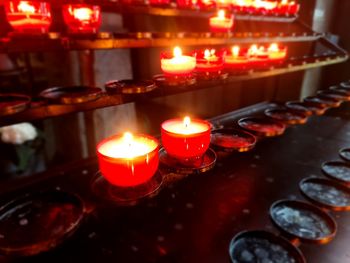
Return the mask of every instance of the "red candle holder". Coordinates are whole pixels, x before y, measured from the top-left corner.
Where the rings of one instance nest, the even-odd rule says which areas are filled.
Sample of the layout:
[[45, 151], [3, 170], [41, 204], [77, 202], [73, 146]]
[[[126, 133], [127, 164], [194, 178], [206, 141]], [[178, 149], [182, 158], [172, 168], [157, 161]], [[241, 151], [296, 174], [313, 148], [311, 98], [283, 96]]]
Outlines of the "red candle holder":
[[207, 50], [196, 51], [192, 54], [196, 59], [196, 66], [195, 71], [198, 77], [201, 78], [208, 79], [217, 78], [221, 76], [222, 75], [223, 67], [223, 60], [221, 54], [217, 53], [215, 49], [205, 49]]
[[216, 9], [216, 1], [214, 0], [198, 0], [198, 5], [201, 10], [209, 10]]
[[173, 53], [165, 52], [161, 53], [161, 68], [163, 72], [165, 79], [170, 83], [177, 83], [181, 84], [183, 83], [187, 83], [189, 79], [193, 79], [193, 73], [195, 69], [196, 65], [196, 59], [191, 55], [183, 55], [181, 48], [175, 46]]
[[159, 6], [166, 6], [170, 5], [170, 0], [148, 0], [148, 1], [150, 5]]
[[230, 49], [225, 49], [221, 52], [223, 52], [223, 56], [224, 66], [225, 70], [231, 73], [231, 74], [236, 73], [240, 73], [245, 71], [249, 69], [249, 59], [246, 52], [240, 47], [238, 46], [234, 46], [229, 50]]
[[258, 47], [257, 45], [253, 45], [248, 49], [247, 54], [249, 58], [249, 67], [253, 69], [259, 70], [263, 70], [267, 68], [269, 65], [269, 55], [267, 49], [263, 46]]
[[217, 16], [211, 17], [209, 20], [210, 30], [214, 32], [222, 33], [226, 33], [231, 31], [233, 27], [234, 23], [234, 17], [232, 14], [228, 15], [227, 16], [225, 10], [219, 10]]
[[267, 49], [270, 62], [273, 65], [278, 65], [283, 64], [284, 60], [285, 61], [287, 54], [287, 50], [288, 50], [287, 46], [281, 46], [276, 43], [272, 43]]
[[49, 3], [44, 2], [30, 1], [20, 1], [5, 1], [5, 8], [8, 21], [14, 30], [15, 32], [24, 33], [47, 33], [49, 28], [51, 24], [51, 16], [50, 7]]
[[198, 0], [177, 0], [177, 7], [183, 9], [197, 9], [199, 2], [198, 4]]
[[209, 122], [197, 119], [191, 120], [187, 117], [185, 117], [184, 120], [180, 119], [174, 119], [168, 120], [162, 123], [161, 127], [161, 131], [162, 143], [168, 154], [173, 157], [177, 159], [187, 161], [191, 161], [200, 158], [208, 150], [210, 142], [210, 128], [211, 126]]
[[68, 4], [63, 6], [63, 17], [65, 22], [68, 27], [68, 31], [71, 33], [96, 33], [101, 25], [101, 14], [100, 7], [95, 5], [83, 4]]
[[97, 153], [100, 171], [107, 181], [111, 183], [112, 185], [122, 187], [134, 187], [145, 183], [151, 179], [157, 171], [159, 162], [159, 157], [158, 153], [159, 149], [159, 144], [157, 140], [151, 136], [139, 134], [133, 136], [128, 133], [125, 134], [113, 136], [104, 140], [97, 145]]
[[289, 2], [287, 1], [289, 0], [282, 0], [277, 6], [275, 9], [275, 13], [282, 16], [295, 15], [299, 12], [300, 8], [300, 4], [296, 3], [295, 1]]

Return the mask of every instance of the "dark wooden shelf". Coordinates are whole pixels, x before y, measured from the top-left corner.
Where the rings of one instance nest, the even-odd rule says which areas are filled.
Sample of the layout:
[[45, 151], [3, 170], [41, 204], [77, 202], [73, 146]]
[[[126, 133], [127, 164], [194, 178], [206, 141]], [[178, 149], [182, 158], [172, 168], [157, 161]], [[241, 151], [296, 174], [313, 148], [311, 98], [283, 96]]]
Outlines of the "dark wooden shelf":
[[247, 43], [282, 42], [292, 42], [315, 41], [324, 35], [317, 33], [305, 31], [297, 33], [260, 33], [244, 32], [217, 34], [208, 32], [194, 33], [169, 33], [165, 32], [161, 33], [142, 32], [128, 33], [101, 33], [89, 36], [65, 36], [58, 33], [50, 33], [47, 35], [34, 37], [14, 35], [7, 37], [0, 38], [0, 52], [4, 53], [19, 52], [35, 52], [68, 50], [105, 49], [130, 48], [138, 48], [167, 47], [176, 45], [185, 46], [196, 46], [227, 45]]
[[176, 88], [159, 88], [150, 93], [141, 95], [109, 95], [105, 93], [102, 97], [95, 101], [80, 104], [68, 105], [54, 104], [56, 105], [47, 105], [28, 109], [22, 112], [8, 116], [4, 116], [0, 118], [0, 126], [3, 126], [26, 121], [33, 121], [78, 112], [88, 111], [106, 107], [115, 106], [131, 102], [178, 94], [223, 85], [231, 84], [235, 82], [268, 77], [294, 72], [343, 62], [347, 60], [349, 56], [345, 53], [335, 52], [331, 55], [327, 55], [299, 58], [292, 58], [287, 61], [284, 66], [277, 68], [272, 68], [261, 71], [251, 71], [241, 75], [231, 76], [228, 79], [219, 81], [199, 81], [196, 85]]

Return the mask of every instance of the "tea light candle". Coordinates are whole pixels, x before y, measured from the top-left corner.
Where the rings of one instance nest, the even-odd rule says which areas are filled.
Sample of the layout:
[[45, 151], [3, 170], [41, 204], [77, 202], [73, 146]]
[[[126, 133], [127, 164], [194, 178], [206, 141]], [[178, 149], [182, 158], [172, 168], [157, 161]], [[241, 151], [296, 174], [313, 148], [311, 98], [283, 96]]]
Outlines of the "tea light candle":
[[208, 50], [210, 49], [207, 49], [203, 52], [195, 52], [196, 62], [196, 71], [199, 72], [218, 72], [222, 69], [223, 65], [221, 57], [217, 56], [216, 54], [216, 50], [214, 49]]
[[254, 8], [256, 12], [263, 12], [261, 13], [272, 12], [277, 6], [277, 2], [266, 1], [262, 0], [255, 0], [255, 2], [253, 2], [253, 8]]
[[8, 21], [14, 30], [21, 33], [25, 32], [32, 33], [47, 33], [51, 23], [51, 16], [50, 7], [49, 3], [44, 2], [28, 1], [5, 1], [5, 8]]
[[226, 32], [230, 30], [233, 26], [234, 21], [233, 20], [233, 15], [226, 17], [226, 15], [225, 10], [219, 10], [217, 16], [213, 17], [211, 17], [209, 21], [210, 27], [212, 31], [221, 32]]
[[282, 48], [281, 49], [277, 43], [272, 43], [268, 48], [268, 55], [270, 60], [275, 61], [282, 61], [286, 58], [287, 52], [287, 47]]
[[63, 14], [64, 20], [70, 32], [75, 33], [96, 33], [101, 25], [101, 16], [100, 7], [92, 5], [84, 4], [69, 4], [63, 6]]
[[99, 143], [97, 147], [97, 153], [100, 171], [107, 181], [116, 186], [125, 187], [137, 186], [146, 182], [153, 177], [157, 170], [159, 161], [159, 157], [158, 153], [159, 149], [159, 145], [156, 139], [150, 136], [140, 134], [136, 135], [132, 135], [131, 133], [126, 133], [122, 135], [117, 135], [106, 139]]
[[180, 47], [175, 47], [173, 52], [173, 56], [170, 56], [166, 54], [163, 54], [161, 60], [161, 68], [165, 75], [170, 75], [176, 76], [181, 75], [189, 75], [192, 73], [196, 66], [196, 60], [194, 57], [190, 56], [186, 56], [182, 55], [182, 51]]
[[231, 51], [228, 51], [224, 52], [224, 64], [225, 68], [229, 70], [232, 69], [238, 70], [241, 69], [241, 70], [246, 68], [248, 64], [249, 61], [247, 56], [245, 55], [241, 55], [241, 48], [238, 46], [233, 46], [231, 49]]
[[183, 119], [174, 119], [168, 120], [162, 123], [161, 127], [161, 131], [162, 143], [168, 154], [176, 158], [184, 160], [188, 159], [201, 157], [207, 150], [209, 146], [210, 142], [210, 123], [206, 121], [197, 119], [191, 120], [188, 116]]
[[275, 9], [277, 14], [282, 15], [295, 15], [299, 12], [300, 6], [299, 4], [298, 4], [294, 1], [289, 2], [288, 0], [282, 0], [277, 6]]
[[268, 57], [269, 58], [267, 50], [262, 46], [258, 47], [258, 46], [254, 44], [248, 50], [249, 64], [254, 68], [260, 68], [265, 67], [268, 61]]

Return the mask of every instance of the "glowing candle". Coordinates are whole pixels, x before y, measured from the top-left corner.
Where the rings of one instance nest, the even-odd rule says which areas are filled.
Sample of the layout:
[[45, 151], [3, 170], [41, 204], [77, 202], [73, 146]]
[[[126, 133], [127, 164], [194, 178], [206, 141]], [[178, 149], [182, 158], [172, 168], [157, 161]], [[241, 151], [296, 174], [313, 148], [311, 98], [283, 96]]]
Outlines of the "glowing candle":
[[209, 146], [210, 140], [210, 123], [206, 121], [196, 119], [192, 120], [188, 117], [183, 118], [185, 119], [174, 119], [168, 120], [162, 123], [161, 128], [162, 143], [168, 154], [176, 158], [180, 159], [184, 159], [197, 158], [202, 156], [207, 150]]
[[26, 1], [5, 1], [5, 8], [8, 21], [12, 27], [16, 32], [27, 33], [47, 33], [51, 22], [51, 18], [50, 7], [49, 3], [44, 2]]
[[253, 6], [256, 12], [260, 12], [265, 13], [270, 12], [276, 9], [277, 5], [277, 2], [266, 1], [262, 0], [255, 0], [255, 3], [254, 1]]
[[229, 71], [234, 70], [234, 71], [239, 70], [243, 70], [247, 69], [247, 68], [249, 61], [247, 56], [241, 54], [241, 49], [240, 47], [236, 45], [231, 48], [231, 51], [225, 51], [224, 54], [224, 65], [225, 69]]
[[269, 59], [276, 62], [277, 61], [282, 61], [286, 58], [287, 52], [287, 47], [282, 48], [281, 49], [277, 43], [272, 43], [268, 48], [268, 53]]
[[248, 49], [249, 65], [253, 68], [259, 69], [260, 68], [264, 68], [267, 66], [268, 58], [268, 51], [262, 46], [258, 47], [258, 46], [254, 44]]
[[159, 160], [158, 152], [159, 148], [157, 140], [155, 138], [145, 135], [140, 134], [136, 135], [132, 135], [131, 133], [126, 133], [122, 135], [117, 135], [104, 140], [97, 145], [97, 154], [101, 173], [111, 184], [122, 187], [128, 187], [142, 184], [148, 181], [155, 173], [157, 171]]
[[63, 14], [64, 20], [67, 26], [68, 26], [69, 32], [74, 33], [96, 33], [101, 25], [101, 14], [100, 7], [92, 5], [84, 4], [69, 4], [63, 6]]
[[216, 55], [216, 50], [214, 49], [208, 50], [210, 49], [206, 49], [203, 53], [203, 51], [197, 51], [193, 54], [196, 58], [196, 72], [215, 72], [219, 73], [222, 70], [223, 66], [223, 62], [221, 57]]
[[177, 5], [179, 8], [190, 9], [195, 8], [198, 4], [198, 0], [177, 0], [176, 3], [177, 1]]
[[196, 60], [194, 57], [190, 56], [186, 56], [182, 55], [182, 51], [180, 47], [175, 47], [172, 55], [165, 53], [162, 54], [161, 63], [161, 68], [164, 73], [164, 74], [169, 75], [178, 76], [185, 75], [189, 75], [192, 73], [196, 66]]
[[289, 2], [288, 0], [282, 0], [277, 6], [275, 9], [277, 14], [282, 15], [295, 15], [299, 12], [300, 6], [299, 4], [298, 4], [294, 1]]
[[233, 15], [230, 15], [228, 18], [226, 15], [225, 10], [219, 10], [217, 16], [213, 17], [210, 18], [209, 22], [211, 30], [215, 32], [225, 32], [230, 31], [234, 24]]

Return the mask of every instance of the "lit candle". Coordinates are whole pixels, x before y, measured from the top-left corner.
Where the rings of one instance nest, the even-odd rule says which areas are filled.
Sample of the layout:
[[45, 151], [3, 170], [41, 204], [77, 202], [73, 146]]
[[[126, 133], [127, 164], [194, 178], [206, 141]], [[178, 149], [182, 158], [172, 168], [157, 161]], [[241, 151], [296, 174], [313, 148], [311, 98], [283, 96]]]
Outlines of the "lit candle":
[[261, 0], [255, 0], [255, 3], [254, 1], [253, 6], [256, 12], [261, 12], [263, 13], [270, 12], [276, 9], [277, 5], [277, 3], [275, 0], [274, 2]]
[[96, 33], [101, 25], [101, 16], [100, 7], [92, 5], [84, 4], [68, 4], [63, 6], [63, 14], [64, 20], [68, 28], [71, 33]]
[[294, 1], [282, 0], [277, 6], [275, 9], [277, 14], [282, 15], [296, 15], [298, 12], [301, 6]]
[[127, 187], [139, 185], [144, 183], [151, 179], [156, 172], [158, 167], [159, 159], [158, 152], [159, 148], [157, 140], [155, 138], [145, 135], [137, 134], [139, 135], [133, 135], [130, 133], [124, 133], [126, 134], [113, 136], [100, 142], [97, 148], [97, 154], [101, 173], [111, 184], [122, 187]]
[[196, 58], [196, 72], [219, 72], [222, 70], [223, 66], [222, 58], [216, 55], [216, 50], [214, 49], [208, 50], [210, 49], [206, 49], [203, 53], [203, 51], [197, 51], [194, 53]]
[[258, 47], [257, 45], [253, 44], [248, 50], [249, 63], [252, 68], [265, 68], [267, 64], [268, 60], [268, 51], [262, 46]]
[[214, 0], [198, 0], [198, 4], [200, 8], [200, 9], [204, 9], [204, 10], [208, 9], [212, 9], [216, 7], [216, 1]]
[[175, 47], [172, 56], [166, 53], [162, 53], [161, 64], [161, 68], [164, 73], [164, 74], [168, 75], [177, 76], [185, 75], [189, 75], [192, 73], [196, 66], [196, 60], [194, 57], [190, 56], [186, 56], [182, 55], [182, 51], [180, 47]]
[[26, 1], [20, 1], [5, 1], [5, 8], [8, 21], [12, 27], [16, 32], [27, 33], [47, 33], [51, 22], [51, 16], [50, 7], [49, 3], [44, 2]]
[[231, 48], [231, 51], [228, 51], [224, 52], [224, 67], [228, 70], [243, 70], [247, 68], [248, 64], [249, 61], [247, 56], [245, 55], [241, 55], [241, 49], [240, 47], [236, 45]]
[[230, 31], [234, 24], [233, 15], [230, 15], [228, 18], [226, 15], [225, 10], [219, 10], [217, 16], [213, 17], [210, 18], [209, 22], [211, 30], [217, 32], [225, 32]]
[[281, 49], [277, 43], [272, 43], [268, 48], [268, 55], [270, 60], [276, 62], [276, 61], [280, 62], [283, 61], [286, 57], [287, 51], [287, 47], [282, 48]]
[[210, 123], [206, 121], [196, 119], [192, 120], [188, 117], [183, 118], [185, 119], [174, 119], [168, 120], [162, 123], [161, 128], [162, 143], [164, 147], [169, 155], [179, 159], [188, 159], [201, 157], [207, 150], [209, 146], [210, 142]]

